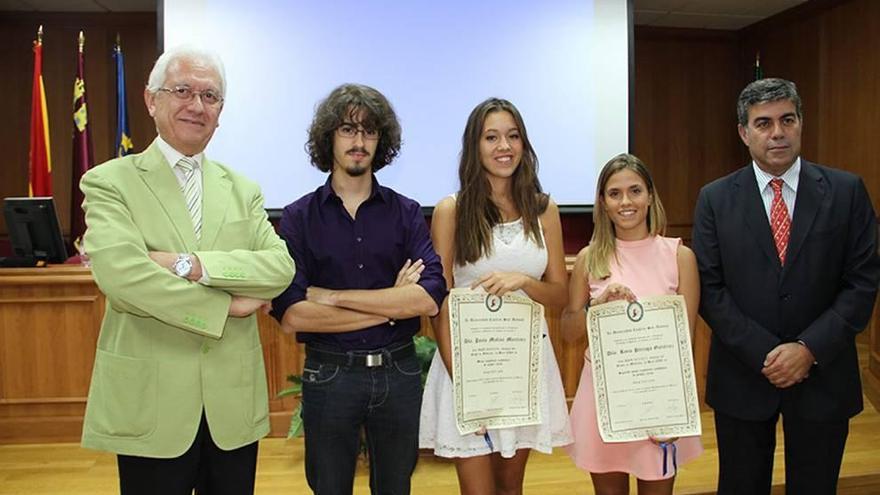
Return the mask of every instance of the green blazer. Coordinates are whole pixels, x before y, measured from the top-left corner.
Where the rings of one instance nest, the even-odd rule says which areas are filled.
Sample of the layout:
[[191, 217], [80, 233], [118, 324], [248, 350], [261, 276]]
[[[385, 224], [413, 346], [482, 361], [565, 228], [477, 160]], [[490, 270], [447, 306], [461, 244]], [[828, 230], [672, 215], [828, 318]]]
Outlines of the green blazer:
[[[213, 440], [220, 448], [230, 450], [256, 441], [269, 432], [267, 383], [256, 315], [243, 318], [227, 317], [232, 294], [271, 299], [290, 285], [295, 268], [284, 244], [268, 221], [259, 186], [221, 164], [205, 159], [202, 166], [203, 192], [203, 222], [201, 243], [197, 241], [178, 181], [155, 142], [142, 153], [112, 160], [88, 171], [81, 180], [87, 229], [84, 243], [91, 260], [94, 279], [107, 300], [88, 397], [82, 441], [84, 447], [137, 456], [165, 458], [181, 456], [192, 444], [204, 409]], [[147, 257], [150, 250], [197, 254], [210, 279], [205, 285], [179, 278]]]

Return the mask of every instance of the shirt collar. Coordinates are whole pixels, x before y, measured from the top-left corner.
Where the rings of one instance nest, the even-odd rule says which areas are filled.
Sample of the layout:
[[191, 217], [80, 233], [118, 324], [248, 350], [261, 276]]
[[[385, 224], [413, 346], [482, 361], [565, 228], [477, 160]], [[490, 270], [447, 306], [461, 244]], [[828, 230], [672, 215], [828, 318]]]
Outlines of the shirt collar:
[[[325, 203], [330, 198], [337, 198], [340, 202], [341, 200], [333, 189], [331, 184], [332, 176], [332, 172], [318, 192], [318, 199], [321, 204]], [[375, 197], [379, 198], [384, 202], [389, 203], [389, 193], [386, 188], [380, 187], [379, 183], [374, 174], [372, 176], [372, 191], [367, 201], [371, 200]]]
[[[797, 191], [801, 166], [801, 161], [800, 157], [797, 157], [792, 166], [787, 169], [783, 174], [778, 177], [782, 179], [785, 185], [795, 191]], [[764, 171], [753, 161], [752, 164], [758, 186], [760, 191], [764, 191], [772, 179], [777, 178], [775, 176]]]
[[[166, 159], [169, 165], [173, 170], [176, 165], [185, 155], [175, 149], [169, 144], [160, 137], [162, 136], [157, 136], [155, 142]], [[196, 161], [198, 167], [201, 167], [204, 157], [204, 151], [190, 157]]]

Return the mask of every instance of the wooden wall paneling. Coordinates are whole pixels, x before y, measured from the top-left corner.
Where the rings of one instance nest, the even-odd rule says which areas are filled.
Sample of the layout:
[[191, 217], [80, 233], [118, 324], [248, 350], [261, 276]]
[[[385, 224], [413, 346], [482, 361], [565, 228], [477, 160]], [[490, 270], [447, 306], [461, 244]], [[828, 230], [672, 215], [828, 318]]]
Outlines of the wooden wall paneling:
[[700, 188], [705, 184], [739, 167], [744, 163], [742, 146], [736, 133], [735, 102], [742, 83], [737, 71], [740, 56], [735, 36], [731, 34], [700, 30], [637, 28], [635, 54], [634, 153], [644, 161], [651, 171], [669, 221], [668, 235], [689, 239], [694, 205]]
[[[30, 36], [25, 35], [23, 29], [13, 29], [8, 25], [5, 13], [0, 19], [0, 44], [3, 48], [0, 52], [0, 65], [3, 69], [4, 77], [0, 77], [0, 94], [4, 95], [4, 124], [0, 129], [0, 149], [3, 149], [5, 162], [0, 169], [0, 197], [27, 195], [27, 165], [28, 161], [30, 101], [33, 65], [33, 56], [31, 48], [31, 42], [37, 30], [32, 30]], [[0, 218], [0, 232], [6, 233], [5, 219]]]
[[824, 12], [821, 21], [822, 62], [819, 69], [820, 87], [823, 93], [819, 117], [815, 125], [818, 136], [818, 161], [853, 172], [864, 178], [867, 188], [871, 192], [875, 211], [880, 205], [880, 171], [877, 166], [880, 153], [880, 103], [880, 26], [880, 3], [873, 1], [858, 1], [844, 4]]
[[[880, 321], [880, 296], [875, 302], [875, 307], [868, 328], [863, 332], [867, 334], [868, 351], [867, 364], [862, 371], [862, 375], [866, 385], [864, 388], [865, 394], [873, 404], [874, 408], [880, 411]], [[866, 337], [860, 335], [861, 339]]]
[[[156, 13], [96, 14], [62, 13], [4, 13], [0, 14], [0, 65], [5, 75], [0, 81], [0, 91], [7, 107], [5, 125], [0, 128], [0, 146], [4, 151], [6, 162], [0, 172], [0, 196], [26, 196], [28, 192], [28, 158], [33, 67], [32, 43], [39, 25], [44, 25], [43, 48], [43, 74], [49, 117], [53, 191], [63, 232], [69, 233], [72, 162], [72, 101], [78, 32], [83, 29], [85, 37], [85, 77], [90, 132], [92, 136], [96, 165], [115, 155], [116, 109], [115, 63], [111, 55], [117, 32], [121, 37], [126, 65], [126, 86], [130, 125], [136, 151], [143, 150], [155, 137], [155, 127], [144, 106], [142, 94], [149, 71], [157, 55]], [[0, 236], [7, 233], [5, 221], [0, 215]]]
[[779, 77], [793, 81], [797, 85], [803, 106], [804, 127], [802, 137], [802, 157], [819, 160], [819, 135], [821, 126], [828, 121], [822, 115], [826, 107], [824, 101], [819, 75], [821, 66], [828, 62], [821, 48], [821, 19], [814, 17], [794, 19], [788, 26], [763, 33], [748, 31], [749, 35], [743, 38], [743, 57], [753, 64], [756, 52], [760, 52], [761, 62], [764, 77]]

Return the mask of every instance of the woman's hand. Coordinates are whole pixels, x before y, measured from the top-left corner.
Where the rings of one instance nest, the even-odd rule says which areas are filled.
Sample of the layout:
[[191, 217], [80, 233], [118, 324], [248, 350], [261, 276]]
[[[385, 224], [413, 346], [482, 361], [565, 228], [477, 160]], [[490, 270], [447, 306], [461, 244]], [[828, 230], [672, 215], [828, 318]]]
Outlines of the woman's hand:
[[492, 272], [483, 276], [471, 286], [471, 290], [481, 286], [487, 293], [502, 296], [509, 292], [522, 289], [531, 278], [527, 275], [517, 272]]
[[633, 303], [637, 299], [633, 292], [627, 287], [621, 284], [616, 283], [612, 283], [596, 298], [591, 301], [590, 305], [598, 305], [617, 300], [625, 300]]
[[661, 437], [649, 436], [650, 441], [657, 445], [667, 444], [671, 444], [677, 441], [680, 437]]

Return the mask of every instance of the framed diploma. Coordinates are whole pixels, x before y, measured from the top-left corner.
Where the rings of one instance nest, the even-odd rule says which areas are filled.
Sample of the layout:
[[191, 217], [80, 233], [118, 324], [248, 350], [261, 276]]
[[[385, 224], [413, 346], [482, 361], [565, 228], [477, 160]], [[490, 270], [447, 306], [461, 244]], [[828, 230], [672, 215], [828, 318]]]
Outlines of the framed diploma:
[[621, 442], [645, 439], [651, 437], [676, 437], [701, 435], [701, 425], [689, 327], [684, 298], [680, 295], [645, 298], [636, 302], [616, 301], [590, 308], [587, 317], [591, 362], [600, 435], [605, 442]]
[[455, 412], [457, 428], [461, 434], [473, 433], [481, 427], [498, 428], [536, 424], [541, 421], [540, 409], [543, 336], [542, 327], [544, 316], [543, 306], [524, 296], [509, 293], [501, 297], [468, 289], [454, 289], [450, 292], [448, 306], [450, 320]]

